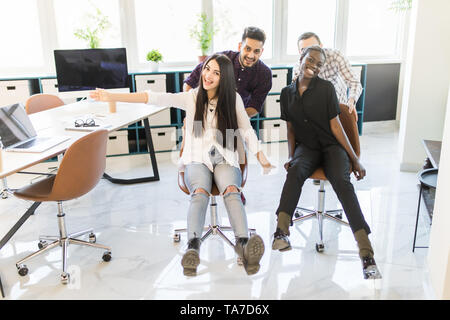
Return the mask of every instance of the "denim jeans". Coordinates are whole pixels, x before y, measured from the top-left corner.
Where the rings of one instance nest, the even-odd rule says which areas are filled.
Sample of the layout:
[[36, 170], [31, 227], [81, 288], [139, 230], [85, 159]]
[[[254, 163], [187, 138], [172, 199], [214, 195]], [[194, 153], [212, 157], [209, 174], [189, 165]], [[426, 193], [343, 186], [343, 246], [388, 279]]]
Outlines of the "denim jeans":
[[[186, 165], [184, 177], [186, 185], [190, 192], [191, 196], [187, 220], [187, 228], [188, 240], [195, 238], [201, 238], [203, 231], [204, 224], [209, 201], [209, 196], [203, 193], [194, 193], [198, 189], [203, 189], [210, 194], [212, 189], [213, 180], [222, 195], [229, 186], [235, 186], [239, 191], [242, 180], [241, 170], [226, 163], [214, 147], [210, 152], [210, 156], [213, 163], [213, 172], [210, 171], [207, 166], [201, 163], [194, 162]], [[232, 228], [236, 237], [248, 237], [248, 229], [246, 213], [240, 196], [240, 192], [229, 192], [223, 196], [224, 202]]]

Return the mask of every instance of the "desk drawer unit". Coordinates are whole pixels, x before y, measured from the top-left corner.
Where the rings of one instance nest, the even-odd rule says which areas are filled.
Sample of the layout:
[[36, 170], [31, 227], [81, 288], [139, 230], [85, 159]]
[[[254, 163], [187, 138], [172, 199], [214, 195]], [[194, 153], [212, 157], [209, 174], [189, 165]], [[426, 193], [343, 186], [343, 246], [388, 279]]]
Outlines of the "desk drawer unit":
[[280, 116], [280, 95], [269, 95], [271, 96], [267, 96], [265, 103], [264, 110], [264, 116], [268, 118], [276, 117], [279, 118]]
[[[166, 92], [166, 74], [155, 74], [151, 75], [135, 75], [136, 89], [137, 92], [141, 92], [147, 90], [151, 90], [157, 92]], [[149, 122], [151, 126], [171, 125], [170, 109], [166, 109], [158, 113], [153, 116], [149, 117]]]
[[136, 91], [139, 92], [146, 90], [150, 90], [160, 92], [166, 92], [166, 75], [164, 74], [154, 74], [150, 75], [136, 75], [135, 78], [136, 87]]
[[115, 131], [110, 133], [108, 138], [107, 145], [107, 155], [127, 154], [129, 153], [128, 136], [128, 131], [126, 130], [121, 130], [119, 131]]
[[163, 128], [153, 128], [151, 129], [151, 133], [155, 151], [163, 151], [176, 150], [176, 127], [167, 127]]
[[10, 81], [0, 81], [0, 106], [16, 103], [25, 103], [30, 96], [30, 86], [28, 80], [14, 80]]
[[272, 70], [272, 89], [271, 87], [270, 93], [281, 93], [281, 91], [287, 84], [287, 76], [288, 70], [286, 69], [275, 69], [277, 70]]
[[42, 93], [51, 94], [58, 94], [58, 86], [57, 79], [41, 79], [41, 81]]
[[262, 120], [262, 127], [260, 130], [260, 138], [262, 142], [274, 142], [283, 141], [287, 140], [287, 129], [285, 120]]

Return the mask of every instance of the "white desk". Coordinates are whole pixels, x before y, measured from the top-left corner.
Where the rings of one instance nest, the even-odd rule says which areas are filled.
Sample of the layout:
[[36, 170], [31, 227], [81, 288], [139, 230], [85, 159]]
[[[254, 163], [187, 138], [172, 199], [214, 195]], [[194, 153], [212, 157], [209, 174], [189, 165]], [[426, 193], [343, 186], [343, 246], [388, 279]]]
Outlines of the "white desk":
[[[31, 120], [38, 134], [47, 136], [52, 135], [62, 135], [71, 136], [71, 139], [44, 152], [38, 153], [2, 152], [2, 163], [0, 167], [0, 178], [2, 178], [44, 161], [64, 152], [75, 140], [89, 133], [81, 131], [64, 130], [66, 127], [74, 123], [75, 119], [87, 114], [100, 115], [104, 115], [104, 117], [98, 117], [102, 122], [112, 125], [107, 130], [111, 132], [134, 123], [141, 120], [148, 124], [148, 117], [157, 113], [167, 108], [143, 104], [117, 103], [117, 113], [109, 113], [107, 103], [101, 102], [92, 102], [82, 101], [80, 102], [66, 105], [41, 112], [30, 115]], [[147, 140], [151, 156], [154, 155], [153, 144], [151, 140], [150, 129], [146, 127]], [[156, 161], [153, 169], [157, 172]]]
[[[0, 179], [8, 176], [65, 152], [74, 141], [90, 132], [83, 131], [74, 131], [64, 129], [68, 126], [74, 123], [75, 119], [87, 114], [93, 114], [104, 123], [112, 125], [105, 129], [111, 132], [142, 120], [144, 121], [145, 130], [148, 148], [153, 168], [153, 176], [133, 179], [116, 179], [111, 177], [105, 173], [104, 177], [114, 183], [127, 184], [154, 181], [159, 180], [159, 176], [153, 144], [150, 132], [148, 117], [168, 108], [142, 104], [117, 103], [117, 113], [109, 113], [108, 103], [82, 101], [76, 103], [66, 105], [30, 115], [31, 120], [38, 134], [47, 136], [52, 135], [64, 135], [71, 136], [71, 139], [60, 144], [44, 152], [40, 153], [1, 152]], [[31, 215], [33, 215], [40, 202], [34, 202], [31, 206], [0, 241], [0, 250]], [[104, 115], [104, 117], [98, 117], [98, 115]]]

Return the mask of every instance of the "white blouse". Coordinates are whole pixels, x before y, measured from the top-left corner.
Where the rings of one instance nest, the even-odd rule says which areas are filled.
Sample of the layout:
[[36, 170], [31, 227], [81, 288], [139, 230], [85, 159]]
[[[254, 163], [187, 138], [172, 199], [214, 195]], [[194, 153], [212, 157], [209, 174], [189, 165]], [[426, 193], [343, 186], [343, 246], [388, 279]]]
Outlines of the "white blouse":
[[[196, 137], [193, 130], [195, 112], [196, 108], [196, 100], [198, 88], [186, 92], [176, 93], [168, 93], [147, 91], [148, 97], [147, 104], [180, 108], [186, 112], [186, 130], [184, 138], [184, 149], [180, 160], [182, 167], [192, 162], [197, 162], [205, 164], [213, 172], [213, 166], [211, 162], [209, 152], [213, 145], [217, 149], [224, 158], [227, 163], [235, 167], [239, 168], [239, 158], [238, 151], [239, 147], [234, 151], [223, 147], [221, 143], [218, 143], [216, 138], [217, 120], [215, 109], [217, 105], [217, 99], [211, 100], [208, 105], [205, 118], [203, 135]], [[239, 131], [238, 135], [238, 140], [244, 138], [248, 149], [255, 155], [261, 150], [261, 146], [251, 125], [241, 97], [236, 92], [236, 112]]]

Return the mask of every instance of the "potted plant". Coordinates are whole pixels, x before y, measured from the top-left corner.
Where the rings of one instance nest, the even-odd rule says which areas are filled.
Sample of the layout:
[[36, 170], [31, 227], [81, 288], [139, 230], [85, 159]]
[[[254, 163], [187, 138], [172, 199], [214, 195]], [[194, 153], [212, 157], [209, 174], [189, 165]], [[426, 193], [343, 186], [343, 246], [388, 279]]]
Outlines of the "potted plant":
[[199, 61], [202, 62], [207, 56], [212, 43], [213, 37], [218, 30], [214, 28], [213, 24], [213, 20], [206, 15], [206, 13], [201, 13], [203, 14], [198, 15], [198, 23], [190, 29], [190, 37], [198, 42], [198, 46], [201, 51], [201, 56], [199, 56]]
[[158, 71], [159, 66], [159, 62], [163, 60], [163, 57], [161, 53], [156, 49], [152, 49], [152, 50], [148, 52], [146, 57], [147, 61], [149, 61], [150, 65], [150, 69], [153, 73], [154, 72]]
[[103, 15], [100, 9], [94, 6], [96, 14], [87, 14], [86, 16], [88, 21], [88, 25], [83, 28], [79, 28], [74, 31], [74, 35], [78, 38], [87, 41], [88, 47], [91, 48], [96, 48], [100, 47], [100, 35], [110, 28], [112, 25], [107, 16]]

